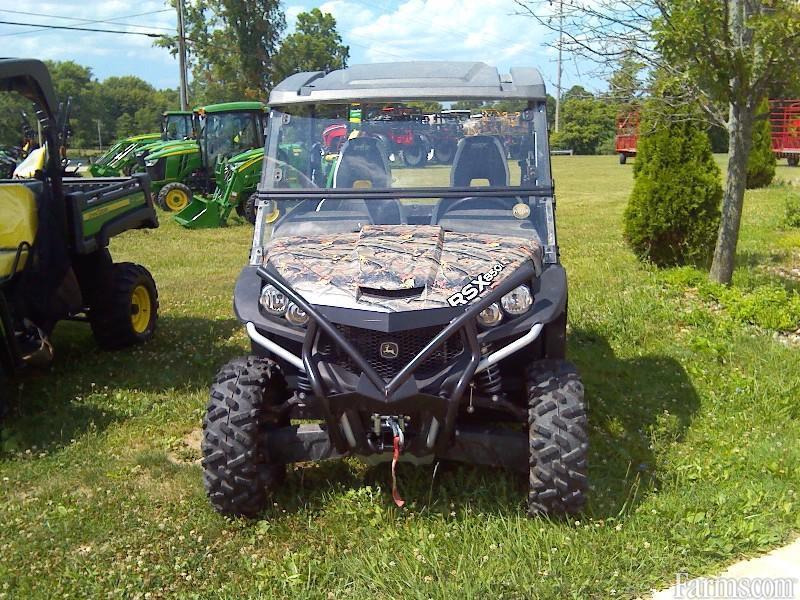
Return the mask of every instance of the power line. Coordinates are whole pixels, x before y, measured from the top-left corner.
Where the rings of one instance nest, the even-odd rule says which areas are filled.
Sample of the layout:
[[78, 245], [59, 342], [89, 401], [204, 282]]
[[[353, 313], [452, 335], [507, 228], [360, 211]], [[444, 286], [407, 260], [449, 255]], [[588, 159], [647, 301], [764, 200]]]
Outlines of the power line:
[[[136, 27], [141, 28], [148, 27], [152, 29], [156, 29], [169, 31], [173, 29], [154, 26], [149, 26], [126, 23], [119, 22], [120, 20], [163, 13], [166, 12], [171, 12], [171, 9], [164, 9], [115, 17], [107, 20], [96, 20], [86, 19], [57, 15], [2, 9], [0, 12], [33, 16], [53, 18], [78, 22], [88, 25], [100, 23], [105, 24], [117, 24], [123, 26]], [[8, 37], [33, 34], [37, 31], [25, 31], [0, 35], [0, 37]], [[33, 25], [38, 28], [47, 28], [43, 25]], [[42, 33], [48, 33], [45, 31], [39, 31]]]
[[116, 30], [67, 26], [51, 25], [35, 24], [7, 21], [2, 20], [0, 24], [29, 27], [34, 27], [53, 30], [68, 30], [105, 33], [111, 33], [125, 35], [135, 35], [156, 38], [164, 37], [163, 34], [142, 32], [136, 32], [120, 30]]

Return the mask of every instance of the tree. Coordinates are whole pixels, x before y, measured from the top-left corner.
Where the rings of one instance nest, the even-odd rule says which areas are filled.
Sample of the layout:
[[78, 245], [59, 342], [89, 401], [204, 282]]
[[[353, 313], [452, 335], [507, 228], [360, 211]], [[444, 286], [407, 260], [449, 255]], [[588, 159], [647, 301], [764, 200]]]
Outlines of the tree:
[[[196, 0], [186, 3], [185, 20], [188, 44], [188, 56], [193, 75], [191, 90], [196, 102], [204, 104], [246, 98], [263, 100], [275, 81], [273, 63], [286, 22], [278, 0]], [[154, 44], [169, 48], [173, 53], [177, 53], [177, 37], [165, 35]]]
[[597, 154], [603, 142], [613, 135], [616, 109], [607, 100], [597, 98], [580, 86], [575, 86], [564, 94], [561, 106], [561, 123], [560, 132], [551, 134], [551, 142], [554, 148], [573, 150], [577, 154]]
[[[800, 71], [790, 67], [800, 53], [800, 4], [795, 0], [727, 0], [721, 3], [701, 0], [596, 0], [589, 2], [574, 2], [567, 0], [564, 18], [565, 49], [593, 60], [602, 67], [608, 68], [626, 53], [632, 53], [650, 69], [664, 71], [681, 83], [682, 95], [700, 105], [709, 119], [725, 127], [728, 133], [728, 162], [721, 221], [710, 276], [715, 282], [730, 283], [734, 268], [746, 179], [746, 167], [752, 139], [752, 130], [758, 105], [768, 91], [781, 85], [789, 87], [800, 78]], [[542, 1], [514, 0], [527, 16], [532, 16], [545, 26], [555, 28], [551, 10]]]
[[759, 107], [759, 114], [753, 129], [753, 141], [747, 164], [747, 188], [750, 189], [766, 187], [771, 183], [775, 175], [776, 163], [775, 155], [772, 150], [771, 128], [769, 120], [769, 102], [765, 99]]
[[284, 39], [274, 59], [274, 81], [278, 82], [294, 73], [308, 71], [330, 71], [346, 67], [349, 56], [349, 47], [342, 44], [342, 39], [336, 29], [336, 20], [331, 14], [322, 12], [317, 7], [308, 12], [300, 13], [297, 17], [295, 31]]
[[708, 136], [700, 119], [668, 119], [663, 116], [670, 108], [658, 106], [658, 100], [650, 100], [642, 114], [641, 131], [634, 171], [634, 187], [624, 214], [624, 238], [638, 256], [659, 266], [669, 266], [693, 263], [706, 263], [712, 254], [720, 217], [720, 203], [723, 191], [720, 182], [720, 172], [714, 161]]

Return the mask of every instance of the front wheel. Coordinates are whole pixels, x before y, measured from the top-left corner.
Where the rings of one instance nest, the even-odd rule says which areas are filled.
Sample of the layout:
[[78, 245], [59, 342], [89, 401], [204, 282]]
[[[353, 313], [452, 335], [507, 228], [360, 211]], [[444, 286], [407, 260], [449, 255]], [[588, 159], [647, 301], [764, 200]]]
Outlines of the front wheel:
[[529, 408], [529, 481], [528, 514], [533, 516], [576, 514], [584, 507], [587, 487], [587, 464], [588, 444], [586, 408], [584, 402], [584, 388], [576, 368], [570, 362], [545, 360], [532, 365], [527, 372]]
[[271, 462], [265, 447], [265, 437], [271, 429], [287, 423], [279, 408], [287, 393], [284, 380], [277, 365], [269, 360], [252, 356], [233, 360], [220, 370], [211, 387], [209, 401], [203, 425], [202, 460], [206, 493], [212, 506], [221, 514], [255, 516], [266, 506], [268, 494], [279, 486], [285, 476], [285, 465]]
[[456, 147], [453, 143], [443, 143], [435, 147], [434, 158], [441, 164], [452, 164], [455, 155]]
[[94, 337], [101, 347], [107, 349], [115, 349], [145, 342], [153, 336], [156, 327], [159, 306], [157, 288], [152, 276], [146, 268], [132, 263], [120, 263], [112, 265], [109, 290], [97, 290], [96, 304], [89, 309], [90, 323]]
[[258, 205], [258, 199], [257, 194], [253, 193], [248, 196], [242, 201], [240, 202], [240, 206], [242, 206], [242, 216], [250, 223], [254, 225], [256, 221]]
[[191, 189], [185, 184], [178, 182], [174, 182], [164, 186], [159, 192], [157, 200], [159, 207], [168, 212], [178, 212], [184, 209], [192, 201], [193, 193]]
[[789, 156], [787, 159], [788, 165], [792, 167], [797, 167], [800, 163], [800, 156]]
[[624, 165], [626, 164], [627, 160], [627, 154], [623, 153], [619, 153], [619, 164]]

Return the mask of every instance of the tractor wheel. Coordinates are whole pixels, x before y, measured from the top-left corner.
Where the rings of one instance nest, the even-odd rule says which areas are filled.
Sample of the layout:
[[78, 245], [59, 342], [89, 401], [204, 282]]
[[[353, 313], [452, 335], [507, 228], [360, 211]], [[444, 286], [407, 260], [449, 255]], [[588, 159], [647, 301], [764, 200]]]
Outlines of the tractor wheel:
[[584, 388], [576, 369], [571, 363], [564, 361], [542, 361], [531, 366], [527, 374], [529, 407], [529, 481], [528, 514], [534, 516], [573, 514], [579, 512], [584, 505], [587, 486], [587, 456], [588, 450], [587, 419], [584, 401]]
[[455, 154], [456, 147], [451, 143], [445, 143], [435, 148], [434, 156], [438, 163], [443, 164], [452, 164]]
[[410, 167], [416, 167], [423, 166], [428, 157], [429, 149], [423, 137], [416, 136], [412, 145], [403, 147], [403, 160], [406, 165]]
[[257, 201], [258, 201], [257, 194], [249, 194], [239, 206], [242, 206], [243, 216], [248, 222], [254, 225], [256, 221], [257, 211], [258, 206]]
[[788, 165], [792, 167], [797, 167], [800, 163], [800, 156], [789, 156], [787, 159]]
[[192, 201], [193, 193], [191, 189], [183, 183], [178, 182], [174, 182], [164, 186], [159, 192], [157, 200], [159, 207], [168, 212], [178, 212], [184, 209]]
[[210, 391], [210, 398], [203, 424], [203, 436], [201, 447], [203, 456], [204, 484], [209, 501], [218, 512], [230, 515], [254, 516], [264, 508], [269, 493], [277, 488], [285, 477], [285, 465], [271, 463], [264, 446], [264, 437], [270, 430], [289, 423], [277, 409], [287, 395], [285, 383], [276, 363], [266, 359], [251, 356], [233, 360], [222, 368], [216, 377]]
[[624, 153], [619, 153], [619, 164], [624, 165], [626, 164], [627, 160], [627, 155]]
[[97, 305], [91, 307], [89, 312], [92, 331], [97, 342], [103, 349], [115, 349], [129, 346], [147, 341], [152, 337], [156, 326], [159, 306], [157, 288], [152, 276], [146, 268], [132, 263], [119, 263], [112, 266], [109, 290], [104, 294], [98, 294]]
[[243, 204], [244, 203], [240, 202], [235, 206], [235, 211], [237, 215], [238, 216], [243, 218], [245, 217]]

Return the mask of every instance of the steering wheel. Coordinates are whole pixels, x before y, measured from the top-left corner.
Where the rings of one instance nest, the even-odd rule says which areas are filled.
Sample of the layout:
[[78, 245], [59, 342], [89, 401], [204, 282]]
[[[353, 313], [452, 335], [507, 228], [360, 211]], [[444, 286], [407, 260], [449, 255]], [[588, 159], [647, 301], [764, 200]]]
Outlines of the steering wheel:
[[[460, 205], [464, 205], [468, 202], [479, 200], [486, 204], [480, 207], [481, 210], [492, 208], [504, 210], [510, 210], [509, 201], [513, 199], [509, 197], [465, 197], [443, 205], [441, 200], [434, 213], [434, 217], [433, 221], [437, 223], [449, 212], [456, 210]], [[518, 201], [519, 199], [514, 199]]]

